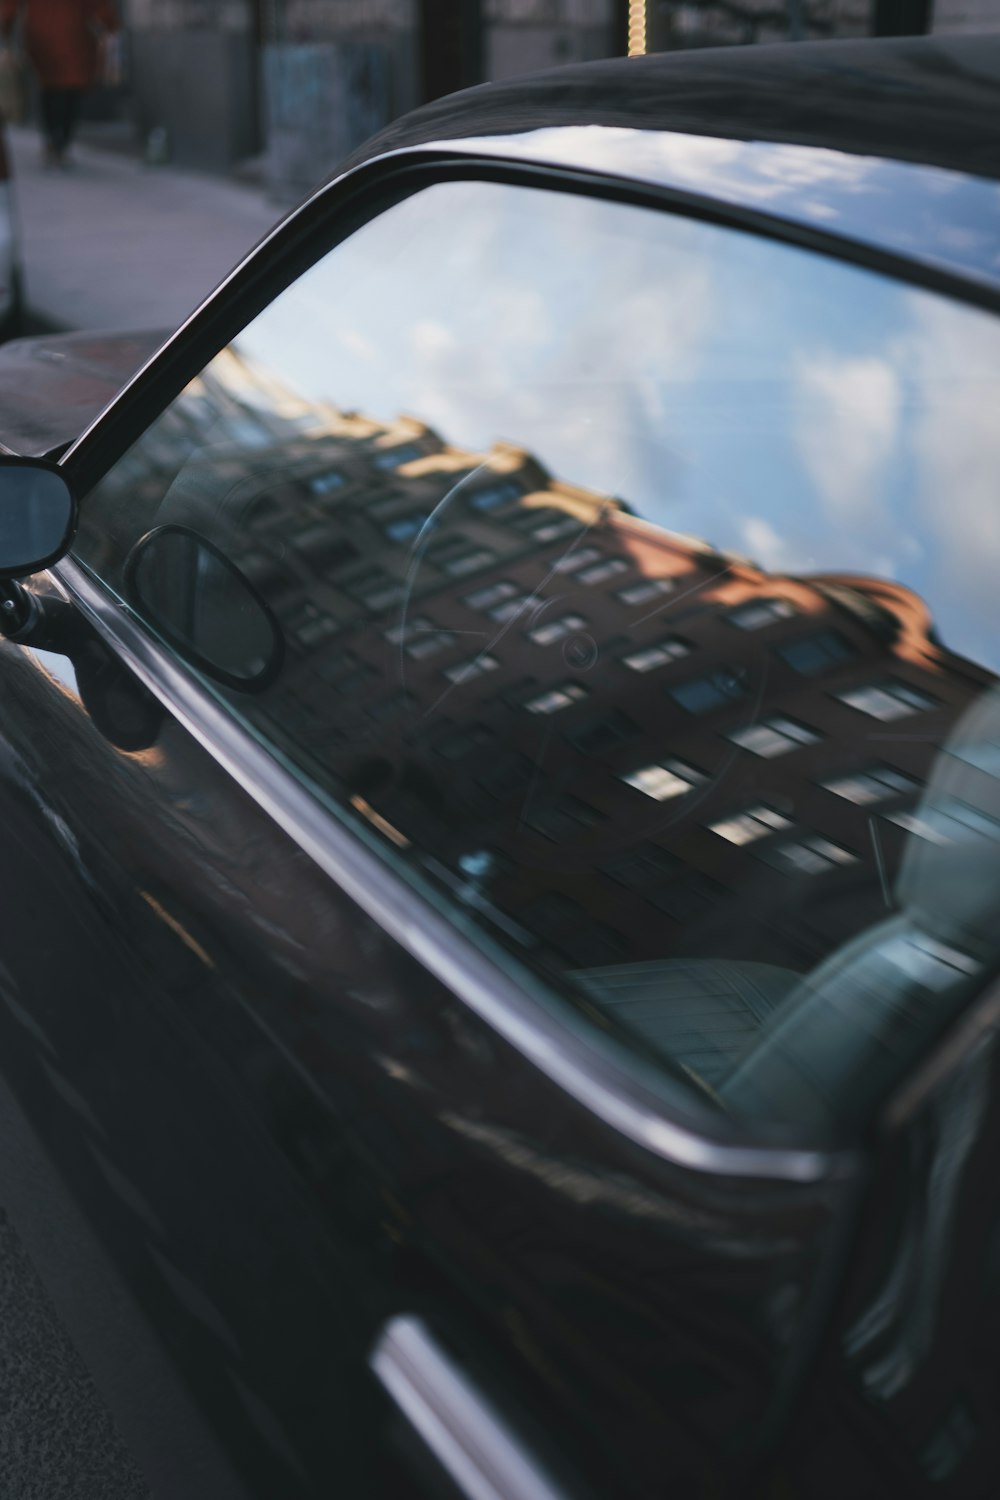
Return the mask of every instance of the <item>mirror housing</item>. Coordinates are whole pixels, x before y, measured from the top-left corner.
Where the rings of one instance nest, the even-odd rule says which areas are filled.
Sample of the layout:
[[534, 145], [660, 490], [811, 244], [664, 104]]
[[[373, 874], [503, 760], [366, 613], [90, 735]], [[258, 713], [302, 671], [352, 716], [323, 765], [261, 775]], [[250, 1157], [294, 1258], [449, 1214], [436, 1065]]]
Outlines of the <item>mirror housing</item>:
[[0, 580], [25, 577], [55, 562], [64, 555], [75, 533], [77, 520], [77, 501], [65, 472], [55, 463], [42, 459], [0, 455]]

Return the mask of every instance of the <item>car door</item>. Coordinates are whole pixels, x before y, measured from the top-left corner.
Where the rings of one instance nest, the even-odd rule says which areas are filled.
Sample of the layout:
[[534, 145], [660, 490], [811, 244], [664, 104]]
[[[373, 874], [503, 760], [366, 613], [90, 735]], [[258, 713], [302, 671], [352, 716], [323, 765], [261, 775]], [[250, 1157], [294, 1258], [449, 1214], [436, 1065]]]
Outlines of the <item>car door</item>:
[[[5, 793], [24, 877], [10, 884], [4, 997], [11, 1084], [121, 1286], [120, 1303], [162, 1350], [205, 1449], [246, 1493], [373, 1493], [450, 1478], [473, 1495], [490, 1452], [501, 1493], [738, 1493], [775, 1464], [806, 1378], [819, 1369], [865, 1186], [866, 1143], [887, 1098], [984, 986], [993, 964], [990, 905], [976, 901], [994, 854], [991, 764], [956, 751], [988, 741], [993, 693], [985, 585], [961, 583], [940, 501], [960, 452], [975, 485], [992, 462], [986, 426], [956, 447], [940, 414], [996, 390], [996, 329], [986, 314], [813, 252], [669, 211], [641, 188], [495, 163], [401, 160], [372, 168], [315, 201], [238, 275], [65, 459], [85, 496], [73, 557], [48, 584], [80, 617], [74, 666], [5, 648]], [[138, 1380], [114, 1408], [137, 1451], [156, 1452], [148, 1386]], [[106, 1338], [89, 1330], [89, 1360], [110, 1370]]]

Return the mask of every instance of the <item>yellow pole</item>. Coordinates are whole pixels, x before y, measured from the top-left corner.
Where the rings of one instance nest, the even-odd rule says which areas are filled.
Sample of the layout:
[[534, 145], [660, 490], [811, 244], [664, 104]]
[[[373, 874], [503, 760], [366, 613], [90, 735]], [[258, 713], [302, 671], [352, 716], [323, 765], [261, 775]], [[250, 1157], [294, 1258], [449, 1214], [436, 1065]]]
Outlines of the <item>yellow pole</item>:
[[629, 0], [628, 25], [628, 56], [640, 56], [645, 54], [647, 49], [647, 0]]

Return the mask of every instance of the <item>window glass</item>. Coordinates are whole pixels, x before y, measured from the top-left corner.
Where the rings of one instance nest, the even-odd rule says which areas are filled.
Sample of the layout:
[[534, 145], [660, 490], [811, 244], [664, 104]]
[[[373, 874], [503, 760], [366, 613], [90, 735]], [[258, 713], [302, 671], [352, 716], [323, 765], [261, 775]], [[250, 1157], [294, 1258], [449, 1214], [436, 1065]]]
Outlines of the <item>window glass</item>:
[[[249, 692], [225, 684], [203, 639], [190, 668], [269, 746], [474, 936], [501, 944], [606, 1023], [603, 1033], [647, 1054], [709, 1106], [738, 1116], [822, 1127], [870, 1109], [892, 1076], [996, 967], [1000, 927], [1000, 699], [996, 696], [1000, 330], [991, 315], [800, 249], [623, 203], [484, 181], [433, 184], [381, 215], [317, 262], [220, 353], [99, 484], [85, 504], [76, 555], [169, 640], [152, 604], [176, 588], [175, 615], [209, 582], [169, 577], [138, 598], [135, 548], [161, 526], [201, 536], [237, 567], [282, 635], [282, 665]], [[153, 577], [157, 552], [147, 539], [141, 577]]]

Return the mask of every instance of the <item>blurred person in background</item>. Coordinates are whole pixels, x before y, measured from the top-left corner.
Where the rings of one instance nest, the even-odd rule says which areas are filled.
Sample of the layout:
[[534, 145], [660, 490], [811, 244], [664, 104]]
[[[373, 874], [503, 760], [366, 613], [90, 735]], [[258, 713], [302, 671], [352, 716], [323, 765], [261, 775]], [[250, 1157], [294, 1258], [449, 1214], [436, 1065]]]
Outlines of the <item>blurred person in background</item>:
[[39, 83], [44, 160], [50, 166], [63, 166], [78, 122], [84, 93], [98, 81], [106, 40], [118, 33], [118, 19], [112, 0], [0, 0], [0, 36], [9, 47], [20, 22], [20, 39]]

